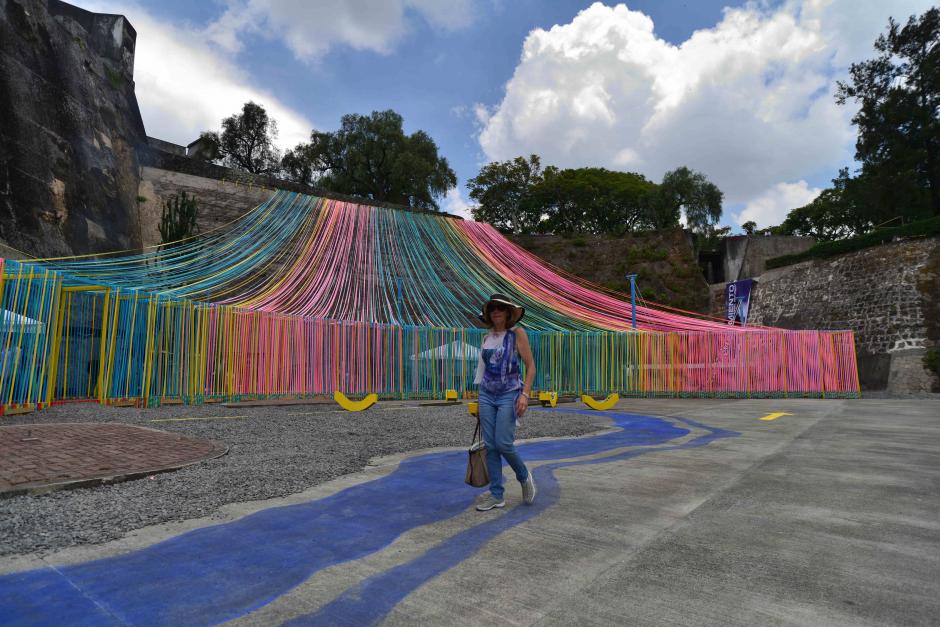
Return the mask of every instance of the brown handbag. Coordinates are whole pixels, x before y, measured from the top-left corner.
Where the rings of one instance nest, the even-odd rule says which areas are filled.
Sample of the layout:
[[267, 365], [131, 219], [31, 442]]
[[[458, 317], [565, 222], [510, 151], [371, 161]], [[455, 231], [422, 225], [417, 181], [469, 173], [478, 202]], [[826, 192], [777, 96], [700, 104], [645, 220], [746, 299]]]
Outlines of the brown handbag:
[[480, 424], [478, 420], [474, 434], [472, 443], [468, 451], [468, 460], [465, 478], [465, 483], [475, 487], [484, 487], [490, 484], [490, 480], [486, 462], [486, 450], [480, 430]]

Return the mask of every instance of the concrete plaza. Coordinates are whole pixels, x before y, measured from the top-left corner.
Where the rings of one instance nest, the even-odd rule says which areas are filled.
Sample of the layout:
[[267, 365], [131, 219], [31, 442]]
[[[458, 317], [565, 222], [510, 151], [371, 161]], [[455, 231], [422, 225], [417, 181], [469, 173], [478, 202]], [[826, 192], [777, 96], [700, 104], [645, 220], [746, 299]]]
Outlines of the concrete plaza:
[[[243, 624], [565, 624], [721, 625], [788, 624], [935, 624], [940, 612], [940, 404], [935, 400], [759, 400], [627, 399], [607, 414], [613, 426], [601, 434], [579, 438], [526, 441], [520, 448], [540, 486], [535, 505], [523, 506], [515, 479], [507, 476], [507, 508], [484, 513], [472, 509], [478, 492], [460, 483], [464, 451], [438, 450], [377, 460], [367, 469], [287, 498], [227, 506], [223, 520], [199, 520], [144, 529], [114, 543], [0, 561], [0, 613], [16, 623], [71, 622], [178, 624], [232, 622]], [[560, 419], [581, 407], [565, 405], [554, 410]]]

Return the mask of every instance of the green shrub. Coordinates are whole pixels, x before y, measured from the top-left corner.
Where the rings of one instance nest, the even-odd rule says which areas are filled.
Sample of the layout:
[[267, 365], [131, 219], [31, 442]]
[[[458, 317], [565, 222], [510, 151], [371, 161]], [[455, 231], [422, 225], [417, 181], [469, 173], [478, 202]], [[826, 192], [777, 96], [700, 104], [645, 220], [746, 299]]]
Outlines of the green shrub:
[[898, 227], [881, 229], [853, 238], [819, 243], [805, 252], [768, 259], [766, 266], [768, 269], [781, 267], [814, 258], [826, 258], [891, 242], [895, 238], [901, 238], [923, 236], [940, 236], [940, 216]]
[[923, 359], [924, 364], [926, 369], [933, 373], [936, 376], [940, 377], [940, 350], [934, 349], [929, 349]]
[[107, 76], [109, 82], [114, 89], [120, 89], [124, 83], [124, 79], [120, 73], [112, 69], [106, 65], [104, 69]]
[[661, 248], [648, 248], [646, 251], [646, 259], [650, 261], [662, 261], [667, 259], [669, 255], [668, 250]]

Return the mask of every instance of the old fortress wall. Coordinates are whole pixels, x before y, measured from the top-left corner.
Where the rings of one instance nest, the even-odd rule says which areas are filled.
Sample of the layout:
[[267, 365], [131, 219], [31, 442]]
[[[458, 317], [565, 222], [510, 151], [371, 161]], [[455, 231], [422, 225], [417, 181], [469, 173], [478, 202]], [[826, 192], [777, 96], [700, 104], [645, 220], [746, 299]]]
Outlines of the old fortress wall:
[[[752, 292], [749, 323], [793, 329], [850, 330], [855, 332], [860, 377], [863, 390], [886, 390], [897, 393], [923, 393], [937, 387], [936, 377], [924, 367], [924, 358], [928, 350], [940, 347], [940, 238], [923, 238], [898, 242], [848, 253], [833, 258], [811, 260], [764, 272], [756, 278], [757, 283]], [[723, 286], [713, 286], [715, 302], [722, 300]]]

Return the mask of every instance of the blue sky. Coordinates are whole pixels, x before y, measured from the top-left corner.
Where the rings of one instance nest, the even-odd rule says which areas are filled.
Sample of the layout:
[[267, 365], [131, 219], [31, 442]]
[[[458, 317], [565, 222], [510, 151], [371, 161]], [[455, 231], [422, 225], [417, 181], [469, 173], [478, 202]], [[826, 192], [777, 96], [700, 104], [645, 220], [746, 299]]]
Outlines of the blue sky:
[[901, 20], [930, 6], [919, 0], [815, 0], [747, 3], [706, 0], [634, 1], [627, 4], [523, 0], [230, 0], [217, 2], [82, 0], [75, 3], [90, 10], [126, 14], [138, 32], [136, 72], [137, 93], [148, 134], [185, 144], [251, 99], [264, 104], [280, 126], [279, 144], [290, 147], [313, 129], [335, 130], [342, 114], [392, 108], [403, 115], [407, 131], [428, 131], [459, 177], [459, 187], [442, 202], [443, 209], [467, 215], [466, 182], [484, 162], [537, 152], [547, 162], [566, 167], [595, 166], [639, 172], [658, 182], [665, 171], [684, 164], [703, 172], [726, 192], [724, 223], [735, 227], [750, 218], [762, 226], [778, 224], [788, 209], [809, 202], [853, 156], [852, 108], [835, 106], [832, 96], [835, 80], [845, 77], [848, 64], [872, 56], [871, 44], [892, 15]]

